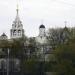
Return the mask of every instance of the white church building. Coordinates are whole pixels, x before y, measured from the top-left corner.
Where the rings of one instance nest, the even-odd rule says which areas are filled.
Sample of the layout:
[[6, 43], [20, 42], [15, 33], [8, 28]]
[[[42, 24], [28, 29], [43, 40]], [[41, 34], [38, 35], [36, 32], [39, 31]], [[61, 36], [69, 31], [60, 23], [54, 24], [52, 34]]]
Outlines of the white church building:
[[[25, 35], [22, 22], [20, 19], [19, 14], [19, 9], [17, 8], [16, 10], [17, 14], [16, 12], [16, 17], [14, 21], [13, 20], [12, 28], [10, 30], [10, 39], [15, 39], [23, 37]], [[38, 43], [42, 44], [47, 42], [46, 37], [46, 30], [45, 25], [41, 24], [39, 27], [39, 35], [35, 37], [35, 41]], [[8, 39], [7, 35], [4, 33], [0, 36], [0, 40], [4, 39]]]
[[[16, 12], [16, 17], [14, 21], [13, 20], [12, 28], [10, 30], [10, 40], [15, 39], [21, 38], [21, 37], [25, 36], [25, 35], [22, 22], [21, 21], [19, 15], [19, 9], [17, 8], [16, 10], [17, 14]], [[39, 35], [35, 37], [35, 40], [37, 44], [37, 46], [39, 46], [41, 50], [38, 52], [41, 52], [43, 55], [44, 50], [45, 50], [47, 49], [43, 49], [43, 45], [46, 45], [47, 41], [46, 30], [45, 25], [41, 24], [39, 27]], [[7, 40], [8, 38], [4, 32], [0, 37], [0, 40]], [[32, 36], [32, 38], [33, 38], [33, 37]]]

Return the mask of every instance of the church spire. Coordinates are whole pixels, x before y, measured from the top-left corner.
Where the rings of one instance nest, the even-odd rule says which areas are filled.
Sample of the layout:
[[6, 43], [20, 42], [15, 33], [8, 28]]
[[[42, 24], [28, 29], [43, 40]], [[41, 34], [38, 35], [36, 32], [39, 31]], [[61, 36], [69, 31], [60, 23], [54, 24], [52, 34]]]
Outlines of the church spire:
[[19, 14], [19, 6], [17, 1], [17, 6], [16, 10], [17, 14], [16, 12], [16, 17], [15, 21], [18, 22], [20, 21]]
[[63, 22], [65, 23], [65, 28], [67, 25], [67, 21]]
[[13, 20], [12, 29], [10, 31], [10, 37], [13, 38], [22, 38], [20, 37], [24, 36], [24, 31], [22, 23], [19, 17], [19, 9], [18, 2], [17, 2], [16, 15], [16, 17], [14, 21]]
[[17, 16], [19, 12], [19, 7], [17, 2], [17, 7], [16, 12], [17, 10]]

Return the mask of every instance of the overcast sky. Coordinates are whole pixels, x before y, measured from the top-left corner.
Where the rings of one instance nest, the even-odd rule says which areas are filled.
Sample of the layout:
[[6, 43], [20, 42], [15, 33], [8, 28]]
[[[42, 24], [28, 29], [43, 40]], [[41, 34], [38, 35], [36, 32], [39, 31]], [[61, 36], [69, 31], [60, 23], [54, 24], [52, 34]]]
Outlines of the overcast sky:
[[[47, 29], [50, 28], [55, 27], [53, 28], [58, 27], [63, 27], [65, 26], [64, 21], [67, 21], [67, 26], [71, 27], [72, 25], [74, 28], [75, 24], [75, 1], [73, 0], [18, 0], [19, 8], [19, 15], [22, 22], [23, 26], [25, 30], [25, 35], [28, 36], [37, 36], [39, 32], [39, 27], [43, 20], [43, 23]], [[17, 1], [15, 0], [0, 0], [0, 36], [4, 31], [9, 37], [10, 35], [10, 30], [12, 26], [12, 24], [16, 16], [16, 9]]]

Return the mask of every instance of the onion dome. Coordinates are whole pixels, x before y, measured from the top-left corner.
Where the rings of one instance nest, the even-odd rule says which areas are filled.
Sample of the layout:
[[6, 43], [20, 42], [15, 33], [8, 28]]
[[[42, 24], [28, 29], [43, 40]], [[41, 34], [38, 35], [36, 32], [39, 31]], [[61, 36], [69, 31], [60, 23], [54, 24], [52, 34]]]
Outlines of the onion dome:
[[0, 40], [7, 40], [8, 38], [6, 34], [4, 33], [0, 36]]
[[4, 33], [0, 36], [6, 36], [6, 34]]
[[46, 27], [42, 24], [42, 26], [41, 24], [39, 28], [44, 28]]

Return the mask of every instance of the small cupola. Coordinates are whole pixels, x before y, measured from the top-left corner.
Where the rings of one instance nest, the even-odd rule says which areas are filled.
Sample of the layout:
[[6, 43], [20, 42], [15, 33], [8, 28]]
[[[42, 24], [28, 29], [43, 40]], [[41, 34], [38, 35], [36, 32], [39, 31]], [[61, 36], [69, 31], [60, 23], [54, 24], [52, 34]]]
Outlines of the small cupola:
[[39, 28], [44, 28], [46, 27], [42, 24], [42, 26], [41, 24]]

